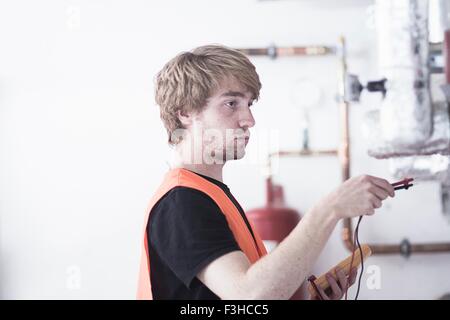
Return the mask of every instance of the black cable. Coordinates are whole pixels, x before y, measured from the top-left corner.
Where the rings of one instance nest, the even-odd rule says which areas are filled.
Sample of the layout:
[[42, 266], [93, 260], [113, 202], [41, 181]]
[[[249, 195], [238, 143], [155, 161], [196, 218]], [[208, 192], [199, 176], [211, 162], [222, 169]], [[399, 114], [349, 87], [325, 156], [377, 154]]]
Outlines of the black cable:
[[[362, 278], [364, 271], [364, 260], [363, 253], [360, 242], [359, 241], [359, 229], [360, 223], [363, 217], [364, 216], [360, 216], [355, 229], [354, 235], [353, 250], [355, 245], [355, 239], [360, 253], [361, 261], [361, 272], [359, 276], [357, 288], [357, 292], [355, 298], [355, 300], [357, 300], [359, 295], [361, 284]], [[390, 185], [394, 186], [394, 190], [399, 190], [403, 189], [408, 190], [408, 188], [413, 186], [413, 184], [409, 183], [414, 179], [405, 179], [400, 182], [404, 182], [401, 186], [399, 182]]]
[[362, 249], [360, 244], [358, 234], [359, 230], [359, 226], [363, 216], [360, 216], [356, 227], [355, 230], [355, 236], [354, 236], [359, 249], [361, 260], [361, 272], [359, 276], [357, 288], [357, 292], [355, 298], [355, 300], [357, 300], [359, 295], [361, 284], [362, 277], [364, 270], [364, 262]]

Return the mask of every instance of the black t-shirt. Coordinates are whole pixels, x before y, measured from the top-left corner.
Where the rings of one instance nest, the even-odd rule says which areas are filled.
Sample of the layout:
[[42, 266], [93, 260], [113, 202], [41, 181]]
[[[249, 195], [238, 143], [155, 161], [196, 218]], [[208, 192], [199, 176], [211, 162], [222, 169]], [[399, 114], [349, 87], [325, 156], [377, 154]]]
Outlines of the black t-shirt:
[[[203, 300], [220, 299], [195, 276], [211, 262], [225, 254], [240, 249], [224, 216], [217, 204], [206, 194], [198, 190], [186, 187], [175, 187], [164, 195], [155, 205], [152, 209], [149, 221], [147, 226], [148, 244], [150, 254], [151, 278], [153, 299], [199, 299]], [[198, 174], [198, 175], [219, 186], [236, 206], [243, 217], [248, 227], [253, 234], [242, 208], [232, 195], [227, 185], [210, 177]]]

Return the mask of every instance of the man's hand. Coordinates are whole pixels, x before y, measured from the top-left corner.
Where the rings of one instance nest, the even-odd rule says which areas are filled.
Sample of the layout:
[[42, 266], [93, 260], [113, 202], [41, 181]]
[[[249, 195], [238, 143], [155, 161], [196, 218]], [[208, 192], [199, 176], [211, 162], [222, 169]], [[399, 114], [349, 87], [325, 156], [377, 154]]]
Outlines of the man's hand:
[[[329, 284], [330, 284], [330, 288], [325, 291], [319, 286], [316, 286], [323, 300], [340, 300], [344, 296], [347, 289], [348, 288], [355, 283], [357, 275], [357, 268], [352, 268], [352, 269], [348, 278], [342, 269], [336, 267], [335, 271], [338, 278], [337, 282], [331, 274], [332, 273], [327, 273], [326, 277]], [[319, 300], [321, 298], [316, 295], [311, 299], [315, 300]]]
[[321, 200], [320, 204], [327, 207], [334, 214], [335, 218], [339, 219], [356, 217], [362, 215], [370, 215], [374, 214], [374, 210], [382, 206], [382, 201], [386, 199], [389, 196], [394, 197], [395, 193], [394, 187], [386, 180], [384, 179], [368, 175], [361, 175], [349, 179], [327, 196]]

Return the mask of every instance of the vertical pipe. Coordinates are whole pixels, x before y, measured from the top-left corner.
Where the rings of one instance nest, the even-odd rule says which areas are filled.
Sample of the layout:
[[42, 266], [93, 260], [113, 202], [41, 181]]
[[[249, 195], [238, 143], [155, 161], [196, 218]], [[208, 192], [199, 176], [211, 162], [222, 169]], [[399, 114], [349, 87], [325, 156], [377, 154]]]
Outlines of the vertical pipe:
[[[338, 79], [338, 88], [339, 104], [341, 140], [338, 150], [338, 155], [342, 170], [341, 174], [342, 176], [342, 181], [344, 182], [350, 178], [350, 153], [349, 146], [350, 142], [349, 133], [349, 104], [346, 98], [347, 96], [345, 82], [347, 74], [346, 53], [346, 44], [345, 39], [342, 35], [339, 39], [338, 49], [337, 51], [339, 56]], [[352, 221], [349, 217], [343, 220], [343, 225], [342, 236], [344, 243], [348, 250], [353, 251]]]

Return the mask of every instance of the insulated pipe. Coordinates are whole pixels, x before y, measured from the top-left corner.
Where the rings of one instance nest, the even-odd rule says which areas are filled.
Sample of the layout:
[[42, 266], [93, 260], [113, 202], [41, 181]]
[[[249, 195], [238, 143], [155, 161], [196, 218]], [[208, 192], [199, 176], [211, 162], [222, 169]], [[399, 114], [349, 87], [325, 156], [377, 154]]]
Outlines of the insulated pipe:
[[421, 146], [425, 146], [431, 135], [433, 129], [430, 87], [428, 25], [428, 0], [393, 0], [389, 1], [375, 0], [375, 7], [377, 26], [377, 44], [378, 50], [379, 71], [387, 80], [387, 92], [380, 105], [380, 138], [382, 142], [398, 150], [409, 149], [420, 151]]
[[443, 54], [444, 56], [444, 70], [445, 74], [446, 84], [450, 84], [450, 30], [446, 30], [444, 36]]

